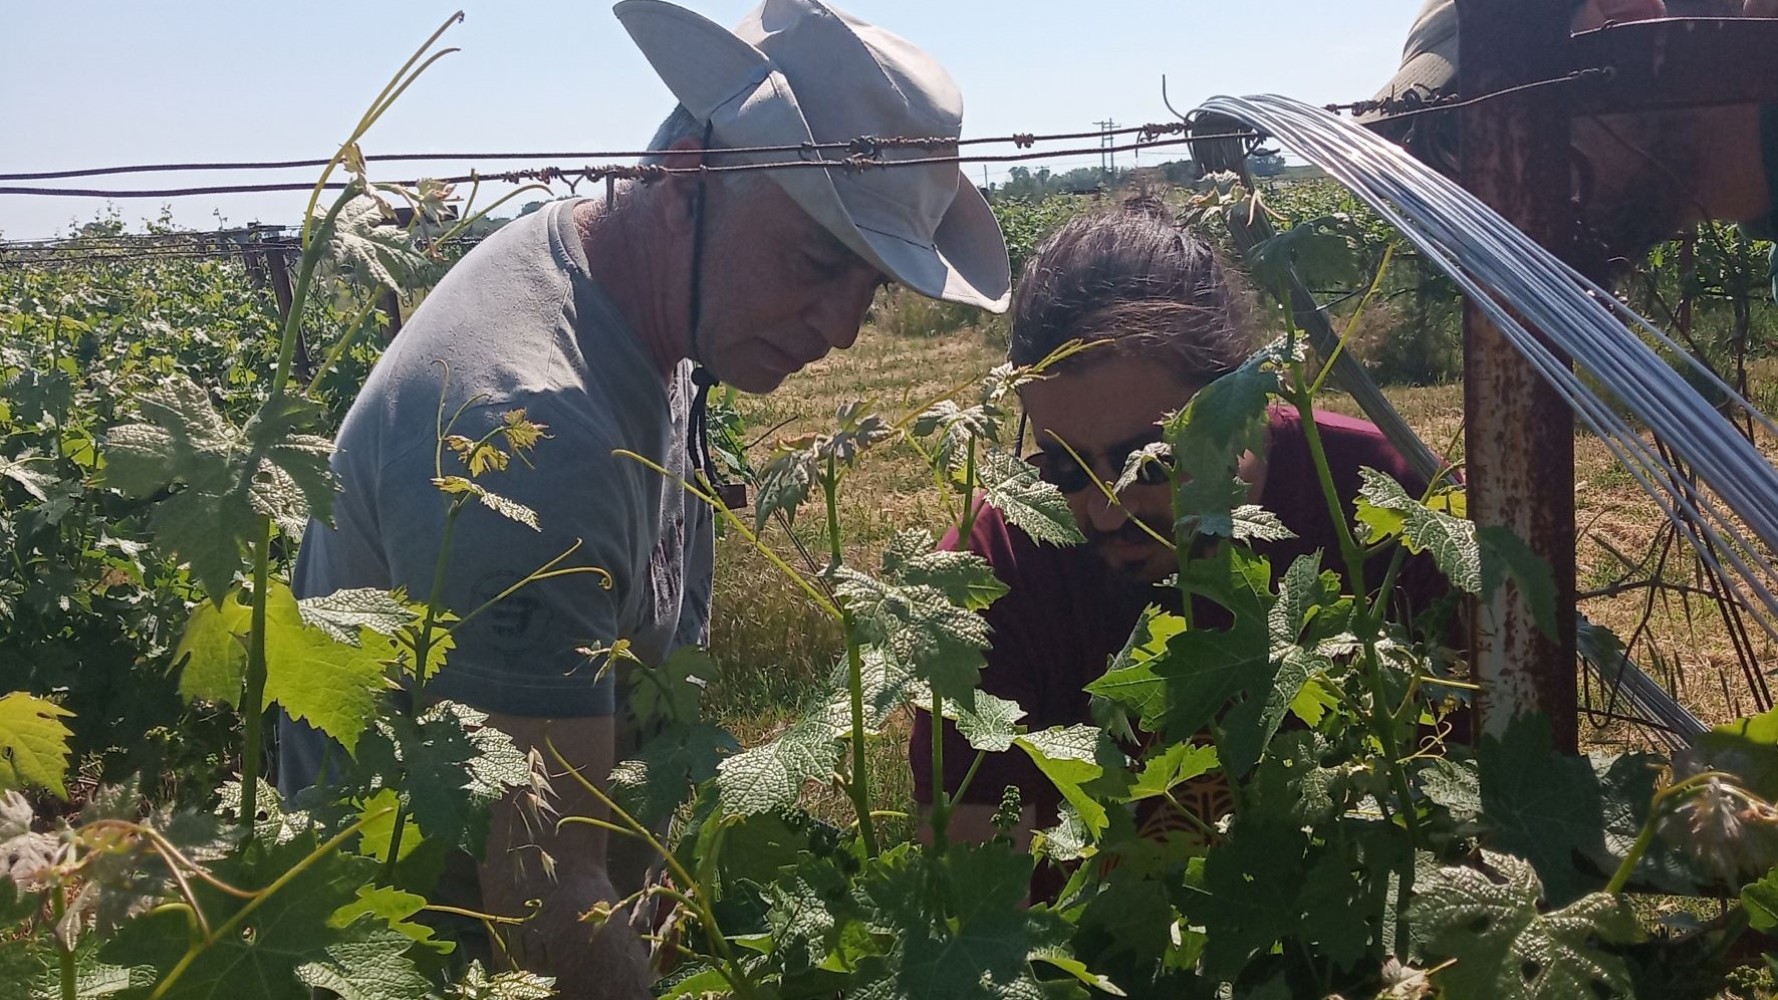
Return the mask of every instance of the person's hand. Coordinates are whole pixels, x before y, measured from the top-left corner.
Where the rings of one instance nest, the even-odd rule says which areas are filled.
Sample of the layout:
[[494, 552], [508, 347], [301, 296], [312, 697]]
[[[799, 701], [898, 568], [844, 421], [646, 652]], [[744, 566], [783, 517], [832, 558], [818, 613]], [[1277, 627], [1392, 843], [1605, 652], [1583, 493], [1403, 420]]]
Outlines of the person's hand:
[[[556, 979], [557, 996], [563, 1000], [642, 1000], [649, 997], [652, 978], [646, 949], [629, 926], [625, 912], [587, 914], [607, 908], [618, 899], [610, 881], [602, 871], [559, 872], [555, 882], [527, 885], [532, 897], [540, 901], [541, 907], [522, 925], [507, 928], [506, 939], [513, 965]], [[517, 908], [507, 912], [523, 912], [523, 899]]]

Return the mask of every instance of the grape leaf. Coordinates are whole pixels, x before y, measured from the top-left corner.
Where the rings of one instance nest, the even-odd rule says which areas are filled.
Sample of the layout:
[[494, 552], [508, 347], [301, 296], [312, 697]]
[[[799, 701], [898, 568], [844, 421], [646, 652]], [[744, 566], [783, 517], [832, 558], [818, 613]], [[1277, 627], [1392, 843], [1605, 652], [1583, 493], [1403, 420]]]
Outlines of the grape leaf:
[[1205, 861], [1203, 891], [1180, 903], [1190, 921], [1206, 928], [1208, 940], [1203, 956], [1204, 971], [1211, 976], [1232, 979], [1254, 955], [1268, 951], [1278, 940], [1300, 932], [1302, 925], [1296, 904], [1306, 870], [1307, 837], [1302, 831], [1281, 822], [1237, 823], [1226, 843], [1211, 850]]
[[427, 906], [426, 898], [391, 886], [364, 885], [359, 887], [356, 901], [343, 905], [328, 918], [328, 925], [335, 928], [346, 928], [362, 916], [369, 915], [411, 940], [446, 955], [455, 949], [454, 942], [435, 940], [432, 928], [408, 920]]
[[395, 644], [373, 632], [363, 629], [359, 646], [336, 642], [324, 632], [305, 625], [296, 599], [285, 584], [274, 580], [268, 589], [266, 623], [266, 699], [283, 707], [292, 717], [306, 721], [352, 752], [371, 719], [376, 716], [381, 695], [394, 687], [386, 675], [386, 665], [396, 658]]
[[31, 496], [41, 502], [49, 502], [47, 491], [57, 483], [57, 478], [54, 474], [30, 468], [33, 463], [48, 462], [48, 458], [35, 456], [33, 450], [25, 450], [15, 458], [0, 457], [0, 478], [14, 480]]
[[1219, 767], [1217, 749], [1212, 745], [1197, 746], [1187, 742], [1180, 742], [1170, 746], [1161, 754], [1148, 760], [1131, 788], [1130, 799], [1135, 801], [1162, 796], [1180, 784], [1215, 770]]
[[1175, 509], [1179, 516], [1178, 530], [1183, 534], [1232, 535], [1237, 530], [1235, 511], [1248, 496], [1248, 488], [1236, 480], [1240, 460], [1248, 451], [1263, 452], [1267, 438], [1267, 406], [1278, 388], [1276, 364], [1281, 352], [1281, 344], [1275, 343], [1254, 354], [1237, 369], [1218, 378], [1197, 393], [1167, 422], [1164, 438], [1172, 450], [1176, 472]]
[[[888, 937], [890, 952], [859, 962], [849, 994], [871, 1000], [983, 1000], [1011, 997], [1033, 1000], [1050, 995], [1059, 984], [1039, 982], [1031, 963], [1049, 954], [1066, 960], [1067, 923], [1043, 908], [1024, 908], [1019, 904], [1028, 889], [1033, 860], [1003, 844], [953, 845], [938, 861], [912, 845], [899, 846], [874, 859], [858, 879], [857, 897], [869, 910], [872, 929]], [[932, 908], [922, 887], [932, 885], [942, 887], [942, 907]]]
[[400, 594], [376, 588], [341, 589], [323, 596], [298, 600], [299, 615], [304, 623], [323, 632], [336, 641], [355, 646], [361, 645], [361, 630], [367, 628], [382, 636], [395, 636], [400, 629], [419, 620], [415, 610], [404, 602]]
[[797, 509], [804, 503], [817, 480], [817, 456], [813, 447], [790, 447], [781, 442], [760, 473], [754, 513], [756, 533], [762, 532], [772, 514], [782, 511], [788, 520], [793, 520]]
[[943, 706], [946, 717], [954, 720], [958, 730], [974, 749], [994, 753], [1010, 750], [1015, 738], [1024, 730], [1018, 723], [1026, 714], [1016, 702], [999, 698], [977, 688], [971, 707], [965, 708], [963, 703], [947, 700]]
[[178, 689], [181, 696], [191, 701], [206, 701], [238, 707], [242, 697], [246, 659], [245, 639], [251, 627], [252, 608], [244, 602], [245, 591], [235, 587], [218, 602], [201, 604], [193, 610], [173, 655], [174, 669], [179, 671]]
[[981, 611], [1008, 592], [1008, 587], [996, 575], [986, 560], [974, 553], [936, 549], [931, 533], [923, 530], [909, 530], [896, 533], [882, 556], [883, 578], [894, 584], [931, 586], [944, 593], [951, 602], [972, 611]]
[[192, 573], [217, 603], [226, 594], [241, 563], [242, 543], [259, 543], [258, 517], [268, 517], [294, 536], [309, 516], [329, 520], [335, 483], [327, 464], [333, 448], [328, 439], [297, 430], [320, 420], [319, 408], [304, 401], [282, 396], [271, 397], [242, 430], [233, 426], [215, 409], [207, 392], [182, 374], [137, 399], [145, 422], [114, 427], [106, 435], [106, 483], [133, 497], [148, 498], [174, 483], [183, 485], [157, 504], [152, 523], [156, 542], [190, 565]]
[[987, 500], [1012, 524], [1040, 543], [1070, 545], [1082, 543], [1085, 539], [1073, 517], [1065, 497], [1056, 486], [1040, 479], [1037, 469], [1015, 455], [995, 448], [988, 448], [977, 471]]
[[699, 704], [706, 684], [717, 675], [716, 666], [705, 649], [692, 645], [684, 645], [673, 651], [665, 662], [656, 667], [641, 663], [630, 663], [630, 689], [629, 710], [639, 726], [652, 727], [658, 723], [694, 723], [699, 717]]
[[[165, 996], [171, 1000], [235, 996], [295, 1000], [308, 1000], [310, 987], [330, 989], [349, 1000], [404, 1000], [425, 994], [429, 986], [405, 954], [413, 940], [374, 916], [364, 915], [341, 927], [331, 921], [340, 908], [359, 904], [358, 890], [374, 878], [377, 865], [369, 859], [338, 852], [321, 852], [300, 870], [296, 864], [316, 849], [312, 834], [268, 851], [265, 859], [256, 865], [234, 857], [216, 865], [213, 873], [226, 883], [250, 889], [263, 888], [287, 872], [295, 872], [249, 914], [242, 912], [248, 902], [198, 882], [193, 888], [213, 927], [242, 916], [237, 933], [225, 934], [184, 967], [180, 980]], [[183, 960], [190, 933], [186, 916], [174, 911], [155, 911], [130, 923], [100, 951], [100, 959], [115, 965], [152, 967], [161, 979]]]
[[433, 266], [415, 248], [412, 236], [400, 227], [386, 224], [393, 220], [385, 206], [376, 198], [361, 194], [347, 202], [338, 213], [334, 227], [328, 235], [324, 258], [342, 271], [357, 277], [368, 286], [384, 285], [403, 295], [416, 287]]
[[508, 971], [489, 976], [479, 961], [473, 961], [458, 981], [451, 985], [446, 995], [451, 1000], [547, 1000], [555, 995], [554, 979], [522, 971]]
[[414, 821], [431, 838], [478, 853], [485, 835], [487, 808], [512, 788], [528, 785], [531, 774], [529, 762], [507, 734], [486, 725], [488, 715], [455, 702], [440, 701], [415, 718], [397, 714], [378, 723], [362, 741], [360, 756], [367, 770], [389, 776], [406, 773], [401, 789]]
[[841, 566], [836, 573], [836, 593], [853, 617], [855, 633], [861, 643], [881, 647], [947, 698], [966, 699], [978, 685], [984, 650], [989, 646], [989, 629], [982, 617], [950, 602], [942, 591], [929, 585], [894, 585]]
[[1420, 885], [1409, 915], [1430, 953], [1457, 960], [1434, 977], [1452, 1000], [1569, 1000], [1574, 997], [1631, 997], [1630, 974], [1622, 959], [1601, 949], [1598, 942], [1626, 944], [1640, 939], [1640, 928], [1625, 898], [1593, 893], [1548, 914], [1538, 909], [1544, 890], [1529, 862], [1512, 856], [1484, 852], [1484, 859], [1497, 878], [1472, 868], [1443, 868]]
[[693, 787], [716, 776], [719, 762], [741, 748], [728, 732], [712, 725], [680, 723], [668, 726], [641, 748], [635, 756], [617, 764], [610, 775], [610, 787], [619, 804], [637, 820], [652, 829], [668, 818], [686, 798]]
[[1489, 844], [1527, 859], [1534, 866], [1553, 903], [1565, 903], [1580, 896], [1589, 885], [1576, 863], [1576, 856], [1597, 857], [1604, 851], [1603, 813], [1597, 776], [1588, 759], [1555, 754], [1549, 721], [1541, 715], [1523, 715], [1513, 720], [1503, 737], [1484, 735], [1478, 750], [1482, 814], [1491, 831]]
[[434, 485], [447, 495], [469, 494], [474, 496], [483, 506], [508, 519], [536, 531], [541, 531], [535, 510], [495, 493], [465, 477], [459, 476], [447, 476], [433, 480]]
[[1086, 725], [1076, 725], [1065, 728], [1057, 727], [1017, 736], [1014, 741], [1056, 787], [1064, 799], [1079, 815], [1086, 828], [1095, 836], [1107, 827], [1108, 815], [1104, 805], [1094, 794], [1098, 780], [1109, 775], [1119, 775], [1127, 785], [1129, 780], [1124, 771], [1125, 757], [1100, 729]]
[[1257, 663], [1244, 685], [1246, 697], [1223, 718], [1222, 766], [1235, 778], [1244, 777], [1259, 760], [1309, 677], [1332, 664], [1300, 643], [1307, 620], [1323, 592], [1317, 554], [1298, 557], [1280, 581], [1277, 600], [1268, 611], [1269, 655], [1262, 669]]
[[1448, 757], [1433, 757], [1417, 772], [1419, 786], [1429, 799], [1448, 810], [1457, 823], [1467, 823], [1475, 821], [1482, 811], [1479, 771], [1473, 761], [1452, 759]]
[[1756, 931], [1767, 932], [1778, 926], [1778, 869], [1774, 869], [1759, 879], [1743, 887], [1740, 893], [1741, 902], [1747, 914], [1750, 926]]
[[812, 782], [826, 784], [833, 776], [842, 756], [842, 745], [837, 741], [838, 729], [823, 716], [799, 720], [776, 739], [723, 759], [718, 766], [718, 787], [721, 805], [725, 811], [738, 814], [756, 814], [796, 804], [805, 784]]
[[1475, 523], [1422, 503], [1388, 475], [1368, 467], [1360, 467], [1362, 483], [1356, 518], [1369, 529], [1368, 540], [1385, 538], [1399, 531], [1411, 553], [1430, 552], [1435, 563], [1453, 585], [1468, 593], [1479, 594], [1483, 586], [1482, 560], [1477, 539]]
[[69, 742], [74, 733], [59, 720], [72, 717], [74, 713], [49, 701], [20, 692], [12, 692], [0, 698], [0, 791], [34, 787], [48, 790], [60, 798], [68, 797], [64, 781], [71, 753]]

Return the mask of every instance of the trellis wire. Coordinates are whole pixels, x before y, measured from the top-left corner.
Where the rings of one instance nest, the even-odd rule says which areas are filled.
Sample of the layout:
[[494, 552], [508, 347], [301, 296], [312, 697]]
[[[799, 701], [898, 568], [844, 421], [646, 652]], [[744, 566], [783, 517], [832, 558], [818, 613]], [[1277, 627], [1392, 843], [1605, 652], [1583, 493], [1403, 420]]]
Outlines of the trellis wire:
[[[1700, 380], [1769, 432], [1778, 435], [1778, 427], [1659, 329], [1505, 221], [1473, 195], [1370, 132], [1307, 105], [1279, 96], [1216, 98], [1202, 110], [1235, 118], [1262, 130], [1345, 185], [1393, 225], [1454, 280], [1546, 381], [1553, 386], [1645, 490], [1707, 565], [1740, 584], [1764, 609], [1754, 616], [1768, 636], [1778, 640], [1778, 600], [1772, 589], [1778, 577], [1767, 554], [1778, 547], [1778, 470], [1649, 345], [1626, 329], [1626, 322], [1684, 361]], [[1763, 547], [1751, 544], [1745, 534], [1512, 314], [1508, 305], [1606, 386], [1684, 462], [1751, 531]]]

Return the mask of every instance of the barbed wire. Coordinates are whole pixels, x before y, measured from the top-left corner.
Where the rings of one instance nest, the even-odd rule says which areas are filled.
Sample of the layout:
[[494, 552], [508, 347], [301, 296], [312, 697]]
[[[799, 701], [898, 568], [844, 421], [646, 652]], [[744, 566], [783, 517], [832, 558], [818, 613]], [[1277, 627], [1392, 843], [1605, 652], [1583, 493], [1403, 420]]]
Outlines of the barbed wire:
[[[955, 139], [941, 136], [858, 136], [845, 140], [727, 148], [716, 151], [733, 155], [797, 154], [800, 159], [781, 163], [826, 166], [869, 163], [872, 167], [929, 163], [939, 159], [882, 160], [882, 152], [898, 148], [937, 149], [999, 144], [1032, 150], [1040, 143], [1139, 135], [1138, 144], [1036, 152], [1027, 159], [1148, 148], [1158, 136], [1182, 134], [1190, 123], [1176, 120], [1102, 130], [1049, 133], [1016, 132], [1005, 135]], [[1382, 111], [1381, 121], [1470, 106], [1475, 103], [1615, 72], [1612, 67], [1594, 67], [1465, 99], [1440, 89], [1413, 88], [1397, 96], [1323, 105], [1329, 112], [1363, 114]], [[0, 182], [10, 183], [163, 172], [241, 172], [325, 167], [330, 159], [305, 159], [134, 164], [57, 170], [0, 173]], [[705, 149], [673, 151], [643, 150], [545, 152], [454, 152], [367, 154], [366, 162], [479, 162], [512, 160], [621, 159], [663, 156], [694, 156]], [[77, 189], [0, 188], [0, 194], [114, 197], [169, 197], [210, 193], [253, 193], [310, 189], [268, 184], [231, 186], [226, 190], [211, 188], [176, 188], [171, 195], [160, 191], [90, 193]], [[1009, 158], [958, 156], [954, 162], [1011, 162]], [[1262, 132], [1248, 130], [1226, 138], [1266, 139]], [[756, 164], [663, 169], [669, 170], [728, 169]], [[621, 167], [597, 168], [602, 176], [623, 176]], [[844, 150], [847, 156], [836, 159], [817, 154]], [[521, 172], [481, 174], [484, 179]], [[457, 182], [467, 183], [477, 175], [473, 174]]]
[[[1248, 129], [1218, 134], [1060, 150], [992, 155], [986, 154], [918, 157], [892, 159], [856, 154], [839, 159], [823, 158], [732, 164], [704, 164], [688, 167], [673, 167], [660, 164], [635, 165], [614, 164], [573, 167], [551, 166], [428, 179], [447, 184], [486, 183], [565, 182], [573, 193], [582, 182], [610, 179], [633, 179], [652, 184], [671, 176], [806, 168], [836, 170], [851, 174], [877, 169], [956, 164], [1020, 162], [1073, 155], [1102, 154], [1184, 146], [1207, 139], [1246, 139], [1258, 142], [1262, 137]], [[110, 198], [114, 199], [165, 198], [226, 194], [304, 192], [314, 190], [313, 183], [264, 183], [157, 189], [101, 189], [0, 186], [0, 195]], [[349, 186], [346, 182], [323, 185], [323, 190], [340, 191]], [[1175, 131], [1184, 131], [1183, 122]]]
[[[1186, 125], [1180, 121], [1101, 130], [1043, 134], [1013, 133], [1003, 136], [960, 138], [863, 135], [840, 141], [721, 148], [714, 151], [731, 155], [756, 155], [782, 153], [811, 154], [843, 150], [849, 155], [877, 156], [884, 150], [903, 148], [936, 149], [993, 144], [1010, 144], [1020, 148], [1032, 148], [1038, 143], [1133, 135], [1147, 138], [1184, 132]], [[172, 163], [146, 164], [0, 174], [0, 182], [38, 181], [154, 172], [234, 172], [326, 167], [330, 159]], [[475, 152], [365, 154], [365, 162], [454, 162], [512, 160], [616, 159], [667, 156], [689, 157], [706, 152], [702, 149], [544, 152]]]

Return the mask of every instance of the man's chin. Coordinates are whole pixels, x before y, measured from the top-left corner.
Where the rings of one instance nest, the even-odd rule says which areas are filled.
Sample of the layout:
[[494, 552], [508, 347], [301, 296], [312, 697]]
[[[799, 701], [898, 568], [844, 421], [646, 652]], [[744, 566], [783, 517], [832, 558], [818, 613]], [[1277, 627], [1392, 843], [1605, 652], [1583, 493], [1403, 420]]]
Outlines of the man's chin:
[[1094, 552], [1115, 577], [1136, 585], [1154, 585], [1178, 569], [1177, 565], [1166, 550], [1154, 543], [1134, 544], [1111, 542], [1098, 542], [1093, 544]]

